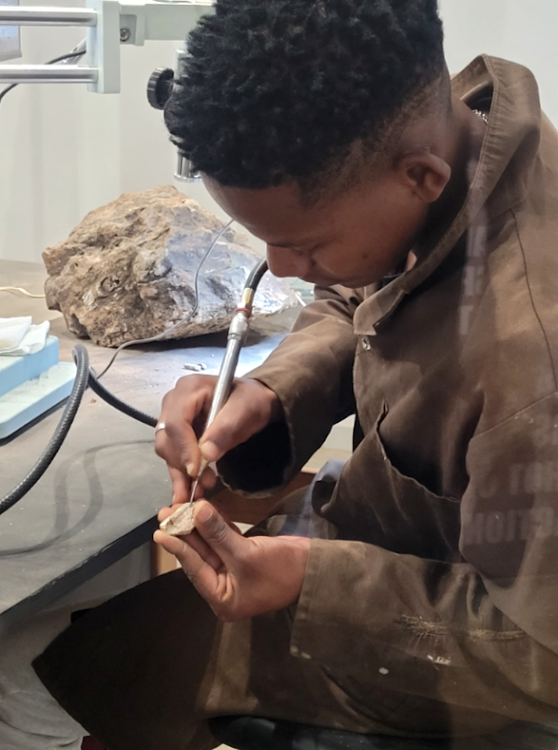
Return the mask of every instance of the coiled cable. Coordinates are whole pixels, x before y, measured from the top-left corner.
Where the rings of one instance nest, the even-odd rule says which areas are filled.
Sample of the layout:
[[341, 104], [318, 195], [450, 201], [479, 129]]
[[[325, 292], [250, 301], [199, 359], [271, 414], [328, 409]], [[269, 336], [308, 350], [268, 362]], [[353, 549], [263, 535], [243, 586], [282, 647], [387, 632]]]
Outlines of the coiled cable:
[[124, 413], [142, 423], [152, 427], [156, 426], [158, 420], [151, 416], [122, 401], [103, 386], [98, 380], [92, 369], [89, 369], [89, 379], [88, 383], [90, 388], [107, 403]]
[[[101, 375], [97, 376], [90, 366], [88, 353], [85, 347], [79, 343], [72, 352], [77, 369], [73, 387], [61, 417], [53, 435], [43, 453], [33, 467], [18, 485], [0, 500], [0, 515], [7, 511], [25, 495], [38, 481], [52, 462], [62, 445], [74, 420], [85, 390], [89, 387], [100, 397], [113, 407], [148, 426], [155, 427], [158, 422], [155, 418], [122, 401], [109, 391], [99, 382], [99, 378], [107, 371], [121, 347], [117, 351]], [[269, 268], [265, 259], [258, 262], [249, 275], [244, 289], [254, 293], [262, 277]], [[223, 228], [206, 253], [203, 260], [205, 259], [219, 238], [233, 221]], [[160, 337], [152, 337], [153, 342]]]
[[0, 515], [7, 511], [25, 495], [38, 481], [52, 462], [62, 445], [74, 420], [84, 393], [88, 386], [98, 395], [115, 408], [145, 424], [153, 427], [158, 423], [156, 419], [127, 404], [116, 397], [100, 384], [90, 366], [88, 352], [82, 344], [75, 346], [72, 353], [77, 369], [73, 387], [57, 426], [43, 453], [32, 468], [20, 483], [4, 497], [0, 501]]

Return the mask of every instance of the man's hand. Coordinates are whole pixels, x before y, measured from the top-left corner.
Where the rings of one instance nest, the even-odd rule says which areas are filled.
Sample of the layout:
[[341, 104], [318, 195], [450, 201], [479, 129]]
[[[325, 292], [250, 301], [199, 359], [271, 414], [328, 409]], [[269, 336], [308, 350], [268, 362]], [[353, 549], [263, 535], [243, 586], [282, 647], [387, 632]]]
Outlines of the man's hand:
[[[195, 512], [196, 531], [185, 537], [172, 537], [159, 530], [154, 533], [154, 540], [170, 553], [176, 556], [187, 576], [218, 617], [226, 621], [234, 621], [278, 610], [296, 602], [301, 592], [311, 540], [301, 537], [261, 537], [243, 538], [236, 528], [227, 523], [207, 501], [200, 501]], [[167, 508], [167, 513], [161, 512], [160, 517], [171, 513]]]
[[[258, 381], [246, 378], [235, 379], [229, 399], [205, 433], [203, 431], [212, 400], [217, 377], [204, 375], [190, 375], [180, 379], [174, 388], [164, 397], [159, 422], [164, 422], [165, 429], [158, 431], [155, 437], [155, 450], [167, 463], [173, 487], [173, 504], [185, 503], [189, 499], [190, 478], [197, 476], [202, 456], [208, 462], [216, 461], [224, 454], [264, 428], [270, 422], [281, 417], [281, 405], [275, 393]], [[209, 468], [200, 479], [199, 497], [203, 495], [203, 490], [213, 486], [215, 479]], [[203, 432], [203, 440], [198, 448], [198, 442]]]

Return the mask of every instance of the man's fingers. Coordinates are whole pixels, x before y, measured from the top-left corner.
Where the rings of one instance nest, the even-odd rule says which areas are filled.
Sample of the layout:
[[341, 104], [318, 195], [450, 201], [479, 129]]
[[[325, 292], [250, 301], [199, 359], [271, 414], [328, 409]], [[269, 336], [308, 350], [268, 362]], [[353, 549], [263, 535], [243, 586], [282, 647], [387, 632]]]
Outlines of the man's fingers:
[[232, 394], [213, 422], [203, 434], [199, 444], [200, 453], [207, 462], [216, 462], [226, 453], [241, 442], [238, 438], [240, 424], [246, 410], [246, 404], [238, 399], [234, 400]]
[[[172, 485], [172, 507], [189, 502], [191, 494], [192, 483], [194, 480], [187, 475], [181, 470], [168, 466], [168, 469]], [[201, 477], [195, 492], [194, 501], [203, 497], [205, 491], [213, 488], [217, 480], [215, 473], [210, 467], [206, 467]], [[170, 514], [166, 514], [162, 517], [159, 517], [160, 522]], [[171, 512], [177, 508], [173, 507]], [[166, 511], [164, 508], [161, 512]]]
[[196, 529], [193, 532], [184, 538], [185, 543], [187, 544], [198, 553], [200, 557], [216, 571], [220, 570], [223, 565], [221, 558], [217, 554], [199, 534]]
[[190, 496], [190, 490], [191, 486], [189, 477], [182, 471], [168, 465], [168, 469], [172, 485], [172, 501], [173, 505], [178, 504], [182, 504], [188, 501]]
[[[216, 378], [209, 376], [185, 376], [178, 381], [173, 391], [169, 392], [163, 399], [160, 421], [166, 424], [165, 432], [169, 440], [173, 444], [174, 454], [178, 448], [180, 455], [180, 463], [179, 468], [183, 468], [191, 476], [196, 476], [200, 465], [200, 452], [198, 446], [198, 441], [205, 418], [203, 415], [210, 405]], [[177, 466], [172, 459], [165, 454], [159, 453], [167, 462]]]
[[200, 477], [197, 490], [195, 499], [200, 499], [203, 495], [206, 490], [210, 490], [215, 486], [217, 479], [214, 469], [207, 465]]
[[205, 460], [211, 462], [217, 461], [227, 452], [238, 445], [263, 428], [267, 420], [262, 418], [262, 414], [258, 404], [247, 399], [247, 395], [238, 389], [238, 384], [235, 384], [229, 398], [212, 423], [202, 435], [199, 446], [202, 455]]
[[158, 430], [155, 436], [155, 453], [166, 461], [168, 465], [181, 470], [191, 476], [195, 476], [199, 468], [200, 460], [200, 453], [198, 445], [198, 439], [190, 423], [184, 422], [177, 423], [175, 419], [165, 421], [161, 414], [160, 421], [165, 423], [165, 428]]
[[243, 533], [235, 523], [231, 521], [227, 521], [228, 524], [234, 533], [238, 534], [239, 536], [243, 536]]
[[227, 452], [261, 430], [272, 420], [277, 419], [280, 414], [280, 404], [276, 394], [259, 381], [248, 378], [235, 380], [230, 397], [206, 432], [202, 434], [217, 380], [214, 376], [192, 376], [180, 378], [173, 390], [164, 397], [159, 421], [166, 426], [156, 433], [156, 451], [170, 466], [184, 471], [193, 478], [199, 470], [201, 457], [211, 463], [219, 459]]
[[198, 504], [194, 513], [194, 520], [196, 528], [200, 535], [219, 556], [226, 566], [227, 560], [242, 553], [243, 547], [246, 543], [245, 539], [235, 531], [207, 501], [201, 500]]
[[[165, 428], [157, 431], [155, 435], [155, 441], [154, 445], [155, 453], [167, 463], [168, 467], [176, 469], [187, 475], [186, 465], [191, 463], [187, 446], [188, 438], [186, 438], [186, 443], [182, 433], [178, 433], [172, 426], [165, 423]], [[192, 432], [191, 426], [187, 425], [184, 429], [185, 433]], [[200, 450], [196, 447], [198, 455]]]
[[[215, 571], [219, 570], [223, 564], [220, 557], [200, 535], [198, 531], [194, 529], [190, 534], [178, 538], [182, 540], [196, 551], [205, 562], [212, 566]], [[160, 524], [177, 510], [177, 504], [160, 510], [157, 517]], [[165, 533], [165, 537], [170, 536]]]
[[[177, 510], [178, 504], [174, 504], [171, 506], [162, 508], [158, 513], [157, 518], [160, 524], [161, 523], [173, 514]], [[241, 531], [238, 526], [223, 513], [220, 514], [223, 519], [235, 533], [241, 536], [243, 535]]]
[[181, 425], [181, 431], [175, 430], [171, 426], [171, 432], [170, 437], [181, 450], [180, 457], [180, 468], [183, 468], [190, 477], [196, 477], [199, 470], [201, 458], [198, 442], [198, 438], [194, 430], [190, 424], [185, 423]]
[[208, 602], [212, 606], [218, 604], [217, 596], [218, 590], [218, 577], [215, 569], [202, 558], [196, 550], [179, 537], [172, 537], [159, 530], [154, 533], [153, 540], [168, 552], [177, 558], [186, 575], [198, 591]]
[[[218, 555], [199, 534], [196, 530], [189, 534], [178, 538], [191, 547], [199, 554], [202, 559], [210, 565], [216, 571], [220, 569], [223, 565], [222, 561]], [[167, 508], [165, 514], [162, 510], [159, 515], [159, 521], [165, 520], [161, 516], [167, 517], [174, 512], [175, 508]]]

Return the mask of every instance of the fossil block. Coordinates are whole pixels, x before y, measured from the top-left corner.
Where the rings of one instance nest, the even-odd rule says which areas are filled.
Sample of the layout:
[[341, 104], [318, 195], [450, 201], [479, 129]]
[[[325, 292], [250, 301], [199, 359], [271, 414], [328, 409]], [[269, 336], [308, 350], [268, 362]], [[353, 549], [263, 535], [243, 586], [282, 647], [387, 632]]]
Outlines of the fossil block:
[[174, 536], [189, 535], [195, 529], [194, 520], [194, 511], [197, 503], [187, 503], [180, 506], [166, 519], [160, 524], [160, 529], [169, 535]]
[[[128, 341], [156, 336], [179, 324], [166, 338], [181, 338], [226, 329], [240, 298], [244, 283], [250, 271], [261, 257], [242, 236], [230, 229], [222, 236], [201, 268], [198, 281], [199, 299], [196, 306], [195, 276], [205, 253], [223, 226], [222, 221], [171, 186], [162, 186], [141, 192], [124, 194], [117, 200], [88, 214], [66, 240], [44, 250], [43, 257], [48, 275], [45, 287], [48, 308], [62, 311], [69, 330], [81, 338], [91, 338], [96, 344], [113, 347]], [[254, 316], [270, 316], [298, 303], [288, 285], [267, 273], [261, 283], [255, 301]]]

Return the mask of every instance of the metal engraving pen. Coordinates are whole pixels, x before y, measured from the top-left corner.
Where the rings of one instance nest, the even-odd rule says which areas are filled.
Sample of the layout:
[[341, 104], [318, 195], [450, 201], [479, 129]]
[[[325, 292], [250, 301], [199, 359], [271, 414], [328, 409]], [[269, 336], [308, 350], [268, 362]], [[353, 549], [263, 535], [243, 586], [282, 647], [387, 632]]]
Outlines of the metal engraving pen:
[[[261, 260], [249, 275], [244, 290], [241, 302], [234, 315], [229, 328], [226, 349], [217, 380], [210, 410], [204, 431], [210, 426], [229, 397], [231, 390], [241, 349], [246, 337], [249, 325], [249, 321], [252, 314], [253, 302], [257, 287], [268, 267], [266, 260]], [[192, 484], [189, 503], [193, 502], [200, 478], [209, 462], [202, 460], [199, 471]]]

